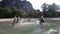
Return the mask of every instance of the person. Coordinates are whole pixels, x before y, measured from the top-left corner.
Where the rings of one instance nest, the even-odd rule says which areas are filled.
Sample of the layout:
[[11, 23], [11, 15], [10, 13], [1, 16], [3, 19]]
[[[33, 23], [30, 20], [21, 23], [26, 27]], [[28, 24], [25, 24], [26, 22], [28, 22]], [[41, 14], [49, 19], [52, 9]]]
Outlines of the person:
[[42, 15], [39, 20], [40, 20], [40, 24], [43, 24], [44, 22], [44, 17]]
[[28, 22], [30, 22], [30, 18], [28, 16]]
[[12, 24], [13, 25], [16, 23], [17, 19], [17, 17], [15, 16], [13, 21]]
[[21, 17], [17, 16], [17, 20], [16, 23], [19, 23], [20, 22], [20, 18]]
[[19, 23], [20, 17], [16, 16], [16, 18], [15, 16], [12, 24], [13, 25], [17, 23]]

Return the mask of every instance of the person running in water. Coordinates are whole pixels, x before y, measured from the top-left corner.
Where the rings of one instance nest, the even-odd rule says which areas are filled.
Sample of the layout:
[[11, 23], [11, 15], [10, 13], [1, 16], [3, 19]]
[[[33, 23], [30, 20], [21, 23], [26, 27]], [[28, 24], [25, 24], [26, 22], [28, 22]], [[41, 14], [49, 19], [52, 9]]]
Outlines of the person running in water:
[[13, 26], [16, 22], [17, 20], [17, 17], [14, 17], [14, 19], [12, 23]]
[[42, 16], [38, 19], [40, 20], [40, 24], [43, 24], [44, 22], [44, 17]]
[[19, 23], [21, 20], [19, 16], [17, 16], [17, 20], [16, 23]]
[[20, 17], [16, 16], [13, 21], [12, 25], [13, 25], [17, 23], [19, 23]]

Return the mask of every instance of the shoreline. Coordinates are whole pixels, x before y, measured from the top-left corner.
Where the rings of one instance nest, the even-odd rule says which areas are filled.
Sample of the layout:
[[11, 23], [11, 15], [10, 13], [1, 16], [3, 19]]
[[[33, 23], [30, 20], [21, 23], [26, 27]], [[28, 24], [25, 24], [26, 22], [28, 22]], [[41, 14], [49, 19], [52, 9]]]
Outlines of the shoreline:
[[4, 19], [0, 19], [0, 22], [11, 21], [13, 21], [13, 18], [6, 18]]
[[[13, 18], [2, 18], [1, 20], [0, 18], [0, 22], [11, 21], [13, 21]], [[45, 20], [60, 20], [60, 18], [45, 18]], [[38, 20], [38, 18], [29, 18], [33, 20]], [[27, 18], [20, 18], [23, 19], [29, 19]]]

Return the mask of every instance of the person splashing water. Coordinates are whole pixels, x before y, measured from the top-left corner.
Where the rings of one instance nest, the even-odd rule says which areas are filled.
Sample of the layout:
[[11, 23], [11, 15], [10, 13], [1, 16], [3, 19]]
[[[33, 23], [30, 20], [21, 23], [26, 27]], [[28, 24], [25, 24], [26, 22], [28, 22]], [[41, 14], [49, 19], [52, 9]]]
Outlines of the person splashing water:
[[12, 25], [14, 25], [17, 21], [17, 17], [15, 16], [13, 20]]
[[44, 22], [44, 17], [42, 15], [39, 19], [40, 22], [38, 23], [43, 24]]
[[20, 18], [21, 17], [17, 16], [17, 20], [16, 23], [20, 23]]
[[13, 25], [17, 23], [19, 23], [20, 17], [16, 16], [15, 16], [13, 21], [12, 24]]

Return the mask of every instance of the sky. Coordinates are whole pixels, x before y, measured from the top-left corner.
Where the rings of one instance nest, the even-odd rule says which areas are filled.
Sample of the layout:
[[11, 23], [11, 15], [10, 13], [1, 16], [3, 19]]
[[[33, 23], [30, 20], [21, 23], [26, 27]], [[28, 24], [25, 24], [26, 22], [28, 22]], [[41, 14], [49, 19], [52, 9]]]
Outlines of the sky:
[[[28, 1], [32, 4], [33, 8], [37, 10], [37, 9], [41, 10], [41, 5], [44, 3], [50, 4], [55, 3], [58, 5], [60, 5], [60, 0], [26, 0]], [[0, 1], [1, 1], [2, 0], [0, 0]]]
[[33, 8], [37, 10], [37, 9], [41, 10], [41, 5], [44, 3], [50, 4], [55, 3], [58, 5], [60, 5], [60, 0], [26, 0], [28, 1], [32, 4]]
[[1, 1], [3, 0], [0, 0]]

